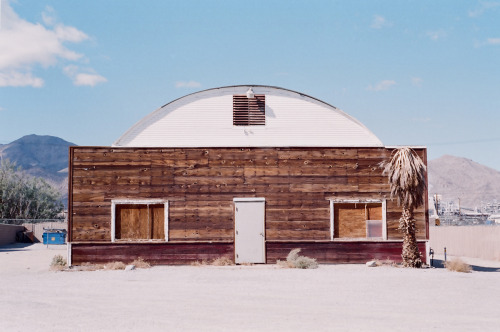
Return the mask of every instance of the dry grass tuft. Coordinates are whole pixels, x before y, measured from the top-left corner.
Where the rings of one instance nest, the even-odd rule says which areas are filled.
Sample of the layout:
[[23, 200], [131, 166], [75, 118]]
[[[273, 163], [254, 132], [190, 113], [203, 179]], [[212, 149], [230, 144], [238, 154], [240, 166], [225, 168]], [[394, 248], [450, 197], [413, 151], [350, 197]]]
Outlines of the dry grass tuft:
[[234, 263], [230, 258], [226, 257], [222, 256], [224, 257], [219, 257], [213, 260], [210, 264], [214, 266], [227, 266], [234, 265]]
[[399, 267], [399, 265], [395, 262], [394, 261], [389, 259], [381, 260], [376, 259], [375, 261], [377, 266], [384, 266]]
[[[73, 266], [73, 271], [87, 271], [110, 270], [125, 270], [128, 265], [121, 261], [115, 261], [108, 263], [104, 264], [84, 263], [78, 266]], [[142, 259], [143, 258], [139, 258], [130, 263], [137, 268], [149, 268], [152, 266], [147, 262]]]
[[67, 262], [62, 255], [58, 255], [54, 256], [50, 265], [51, 269], [54, 270], [59, 271], [64, 270], [67, 264]]
[[446, 269], [457, 272], [470, 273], [472, 270], [471, 266], [459, 258], [454, 258], [454, 259], [447, 262], [445, 264]]
[[234, 261], [231, 259], [227, 257], [221, 256], [210, 261], [204, 260], [199, 261], [195, 261], [190, 264], [192, 266], [206, 266], [210, 265], [215, 266], [228, 266], [235, 265]]
[[204, 260], [200, 261], [197, 260], [197, 261], [190, 262], [192, 263], [189, 265], [194, 266], [206, 266], [207, 264], [208, 263]]
[[105, 269], [103, 264], [94, 264], [86, 262], [78, 266], [75, 266], [73, 267], [74, 271], [93, 271]]
[[146, 269], [151, 267], [151, 265], [142, 258], [140, 256], [138, 259], [134, 260], [131, 264], [135, 266], [137, 268]]
[[116, 261], [114, 262], [108, 263], [101, 267], [104, 269], [107, 270], [123, 270], [126, 268], [126, 264], [120, 261]]
[[300, 247], [295, 249], [291, 250], [287, 257], [286, 261], [282, 261], [278, 260], [277, 265], [282, 268], [292, 268], [309, 269], [313, 269], [318, 268], [318, 264], [315, 259], [304, 256], [300, 256], [297, 254], [301, 251]]

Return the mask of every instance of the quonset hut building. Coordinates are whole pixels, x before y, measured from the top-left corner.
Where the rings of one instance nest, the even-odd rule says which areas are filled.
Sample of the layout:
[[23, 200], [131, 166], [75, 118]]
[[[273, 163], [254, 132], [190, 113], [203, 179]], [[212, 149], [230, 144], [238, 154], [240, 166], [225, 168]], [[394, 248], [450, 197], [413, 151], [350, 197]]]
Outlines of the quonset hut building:
[[[377, 259], [401, 260], [402, 237], [397, 228], [402, 209], [390, 197], [390, 189], [379, 163], [390, 158], [393, 148], [386, 146], [360, 122], [335, 107], [307, 95], [277, 87], [252, 85], [215, 88], [191, 94], [168, 103], [145, 117], [126, 132], [110, 147], [71, 147], [69, 166], [69, 259], [71, 263], [120, 261], [129, 262], [139, 257], [154, 264], [180, 264], [226, 256], [238, 263], [272, 263], [285, 257], [291, 249], [301, 248], [303, 254], [325, 263], [351, 263]], [[425, 247], [428, 236], [428, 213], [426, 205], [415, 211], [419, 249], [425, 257]], [[426, 148], [413, 147], [413, 148], [426, 164]]]

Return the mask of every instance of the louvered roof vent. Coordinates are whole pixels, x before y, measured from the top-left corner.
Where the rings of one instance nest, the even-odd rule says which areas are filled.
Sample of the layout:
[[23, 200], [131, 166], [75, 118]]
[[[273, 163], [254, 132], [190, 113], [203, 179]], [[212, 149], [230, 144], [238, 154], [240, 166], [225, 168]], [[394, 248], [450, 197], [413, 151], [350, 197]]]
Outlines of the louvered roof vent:
[[250, 126], [265, 125], [265, 95], [259, 95], [255, 94], [253, 98], [248, 98], [247, 95], [233, 95], [233, 125], [238, 126]]

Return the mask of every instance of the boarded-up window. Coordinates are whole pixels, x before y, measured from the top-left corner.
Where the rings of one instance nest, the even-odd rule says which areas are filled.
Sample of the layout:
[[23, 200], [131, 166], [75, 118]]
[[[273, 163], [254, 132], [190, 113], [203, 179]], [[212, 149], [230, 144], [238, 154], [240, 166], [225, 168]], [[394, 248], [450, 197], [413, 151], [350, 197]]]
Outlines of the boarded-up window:
[[115, 238], [125, 240], [142, 240], [165, 239], [165, 208], [163, 204], [117, 204], [115, 212]]
[[265, 125], [265, 95], [254, 95], [254, 98], [249, 98], [245, 95], [233, 95], [233, 125], [240, 126], [246, 126]]
[[383, 238], [383, 230], [382, 203], [334, 203], [334, 238]]

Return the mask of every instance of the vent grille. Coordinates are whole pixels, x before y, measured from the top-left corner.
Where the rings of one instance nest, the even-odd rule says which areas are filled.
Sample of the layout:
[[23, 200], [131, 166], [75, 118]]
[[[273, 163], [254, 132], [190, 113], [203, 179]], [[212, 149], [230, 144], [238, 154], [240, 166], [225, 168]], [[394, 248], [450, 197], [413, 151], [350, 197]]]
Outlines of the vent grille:
[[265, 95], [254, 95], [254, 98], [247, 98], [246, 95], [233, 95], [233, 125], [240, 126], [244, 126], [265, 125]]

